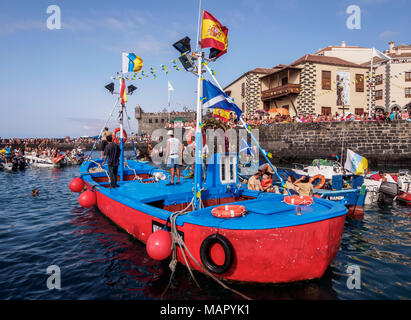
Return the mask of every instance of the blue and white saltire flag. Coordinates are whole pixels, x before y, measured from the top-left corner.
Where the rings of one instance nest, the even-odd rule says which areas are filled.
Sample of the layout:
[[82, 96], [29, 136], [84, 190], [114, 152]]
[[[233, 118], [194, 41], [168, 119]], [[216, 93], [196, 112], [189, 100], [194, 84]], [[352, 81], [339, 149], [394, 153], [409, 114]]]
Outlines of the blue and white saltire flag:
[[244, 139], [242, 139], [240, 147], [240, 152], [245, 152], [249, 155], [253, 157], [255, 157], [253, 150], [250, 144]]
[[216, 108], [225, 110], [230, 111], [235, 111], [238, 120], [240, 118], [242, 113], [241, 109], [234, 104], [231, 98], [218, 88], [207, 80], [203, 79], [203, 108], [216, 109]]
[[368, 168], [368, 163], [367, 159], [355, 153], [351, 150], [347, 148], [347, 158], [344, 167], [347, 170], [357, 175], [360, 175], [364, 173], [364, 170]]

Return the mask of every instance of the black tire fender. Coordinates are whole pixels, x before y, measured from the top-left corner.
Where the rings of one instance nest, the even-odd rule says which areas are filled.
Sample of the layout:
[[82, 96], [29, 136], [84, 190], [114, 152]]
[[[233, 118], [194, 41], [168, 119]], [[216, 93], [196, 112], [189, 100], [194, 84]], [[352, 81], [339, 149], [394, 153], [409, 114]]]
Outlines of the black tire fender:
[[[234, 251], [232, 245], [228, 239], [220, 234], [216, 233], [209, 236], [202, 242], [200, 249], [200, 257], [203, 264], [207, 270], [213, 273], [218, 274], [222, 274], [229, 270], [232, 265], [234, 256]], [[221, 245], [224, 251], [225, 256], [225, 260], [223, 265], [217, 265], [212, 259], [210, 254], [210, 250], [213, 244], [217, 243]]]

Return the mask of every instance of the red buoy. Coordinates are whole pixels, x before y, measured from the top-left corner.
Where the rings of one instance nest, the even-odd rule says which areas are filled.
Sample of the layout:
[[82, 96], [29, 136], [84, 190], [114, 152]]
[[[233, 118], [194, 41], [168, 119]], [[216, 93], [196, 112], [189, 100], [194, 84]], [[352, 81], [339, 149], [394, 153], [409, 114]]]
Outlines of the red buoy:
[[81, 193], [78, 200], [80, 205], [85, 208], [89, 208], [94, 206], [96, 204], [97, 200], [95, 192], [88, 190], [82, 193]]
[[171, 233], [164, 230], [158, 230], [150, 235], [148, 239], [146, 244], [146, 248], [147, 252], [152, 259], [157, 260], [163, 260], [170, 256], [171, 252], [172, 240]]
[[73, 192], [81, 192], [84, 188], [84, 182], [81, 178], [77, 177], [71, 181], [69, 185], [69, 189]]

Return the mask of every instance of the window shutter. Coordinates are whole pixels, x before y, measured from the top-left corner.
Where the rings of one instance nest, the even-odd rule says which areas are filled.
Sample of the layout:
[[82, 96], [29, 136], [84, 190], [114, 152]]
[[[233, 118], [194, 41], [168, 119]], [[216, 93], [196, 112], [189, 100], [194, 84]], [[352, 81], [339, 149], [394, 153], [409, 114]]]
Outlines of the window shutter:
[[331, 71], [322, 71], [322, 89], [325, 90], [331, 90]]
[[356, 85], [355, 83], [356, 88], [356, 92], [364, 92], [364, 75], [362, 74], [356, 74], [355, 79], [356, 77]]

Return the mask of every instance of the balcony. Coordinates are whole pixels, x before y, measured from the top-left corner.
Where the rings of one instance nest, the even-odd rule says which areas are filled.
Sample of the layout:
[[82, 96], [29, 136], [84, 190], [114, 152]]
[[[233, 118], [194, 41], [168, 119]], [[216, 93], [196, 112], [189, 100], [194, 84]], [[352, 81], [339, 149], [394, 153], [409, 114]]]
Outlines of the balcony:
[[289, 83], [281, 86], [266, 90], [261, 92], [261, 98], [264, 102], [264, 100], [269, 100], [292, 94], [299, 94], [300, 92], [300, 84], [293, 84]]

